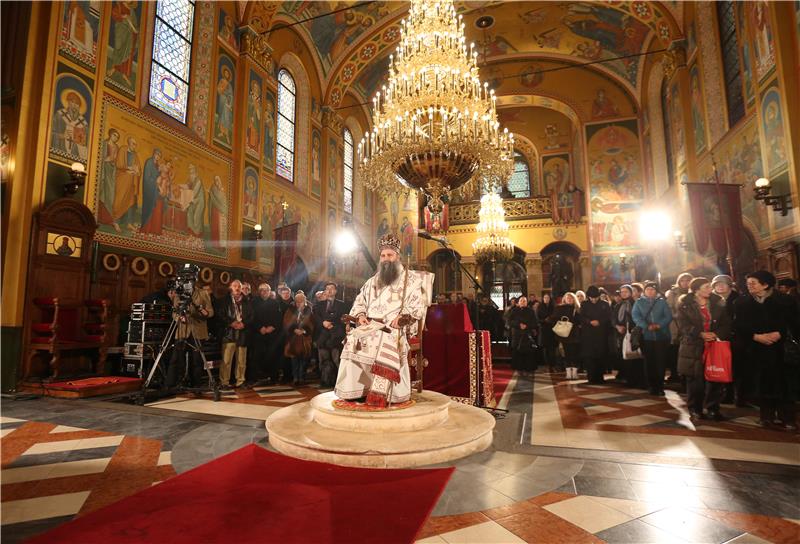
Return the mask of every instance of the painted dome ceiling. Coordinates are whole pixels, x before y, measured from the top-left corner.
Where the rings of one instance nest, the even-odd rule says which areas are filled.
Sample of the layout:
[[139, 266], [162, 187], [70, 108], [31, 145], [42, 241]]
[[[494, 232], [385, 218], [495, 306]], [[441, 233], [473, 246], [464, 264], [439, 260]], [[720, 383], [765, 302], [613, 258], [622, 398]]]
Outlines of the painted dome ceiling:
[[[590, 63], [638, 94], [644, 52], [654, 39], [659, 47], [665, 47], [680, 34], [675, 15], [680, 8], [680, 2], [540, 2], [456, 1], [457, 10], [465, 17], [467, 40], [475, 42], [483, 62], [494, 64], [506, 60], [520, 60], [540, 57], [561, 59], [574, 63]], [[357, 2], [300, 1], [296, 2], [260, 2], [262, 12], [270, 12], [270, 25], [292, 24], [316, 50], [323, 78], [327, 83], [327, 99], [335, 106], [350, 89], [363, 98], [372, 96], [384, 81], [389, 55], [393, 51], [399, 38], [399, 22], [407, 12], [408, 2], [378, 1], [346, 9]], [[488, 28], [480, 29], [475, 21], [488, 15], [492, 21]]]

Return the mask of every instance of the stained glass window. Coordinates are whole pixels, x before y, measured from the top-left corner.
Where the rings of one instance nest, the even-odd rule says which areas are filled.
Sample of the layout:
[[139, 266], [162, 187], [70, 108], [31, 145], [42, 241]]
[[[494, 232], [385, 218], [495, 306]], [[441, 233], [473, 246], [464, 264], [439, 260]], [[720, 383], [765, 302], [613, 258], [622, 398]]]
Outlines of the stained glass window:
[[354, 151], [353, 138], [351, 133], [346, 127], [344, 130], [344, 158], [343, 163], [344, 195], [344, 209], [345, 213], [353, 214], [353, 179]]
[[285, 69], [281, 69], [278, 75], [278, 108], [277, 131], [277, 159], [276, 166], [278, 174], [293, 183], [295, 142], [296, 86], [291, 74]]
[[192, 45], [192, 35], [194, 11], [194, 0], [159, 0], [156, 9], [149, 97], [149, 103], [174, 118], [185, 124], [188, 101]]
[[526, 198], [530, 197], [530, 170], [526, 158], [520, 153], [515, 150], [514, 157], [514, 171], [508, 182], [508, 190], [517, 198]]
[[736, 24], [734, 10], [734, 1], [721, 1], [716, 3], [720, 40], [720, 45], [722, 53], [724, 79], [727, 103], [729, 125], [731, 129], [745, 114], [745, 103], [743, 95], [742, 75], [739, 60], [739, 48], [736, 30]]

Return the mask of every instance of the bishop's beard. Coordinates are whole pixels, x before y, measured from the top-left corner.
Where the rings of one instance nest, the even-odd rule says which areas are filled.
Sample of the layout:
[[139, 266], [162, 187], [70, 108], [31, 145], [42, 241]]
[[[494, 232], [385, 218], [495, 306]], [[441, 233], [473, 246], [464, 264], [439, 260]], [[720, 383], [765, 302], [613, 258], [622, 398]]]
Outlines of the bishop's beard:
[[395, 262], [386, 261], [379, 264], [378, 273], [378, 283], [380, 287], [387, 286], [395, 282], [399, 276], [400, 272], [400, 262]]

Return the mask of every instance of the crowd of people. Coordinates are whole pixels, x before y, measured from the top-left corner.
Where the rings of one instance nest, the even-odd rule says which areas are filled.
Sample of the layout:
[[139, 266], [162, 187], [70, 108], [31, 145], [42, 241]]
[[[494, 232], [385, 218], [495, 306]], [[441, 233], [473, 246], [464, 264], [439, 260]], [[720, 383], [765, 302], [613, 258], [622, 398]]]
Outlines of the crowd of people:
[[[287, 284], [280, 284], [274, 292], [268, 283], [261, 283], [254, 294], [249, 283], [233, 280], [225, 297], [215, 297], [209, 285], [200, 283], [195, 287], [188, 315], [175, 317], [181, 321], [176, 333], [176, 342], [167, 374], [167, 385], [174, 388], [180, 378], [178, 370], [189, 348], [184, 341], [190, 334], [199, 341], [216, 340], [221, 344], [222, 360], [219, 375], [222, 389], [241, 388], [264, 384], [283, 383], [298, 386], [305, 384], [310, 373], [319, 378], [321, 388], [332, 388], [335, 384], [346, 326], [341, 319], [348, 309], [343, 301], [337, 299], [337, 285], [332, 282], [325, 283], [322, 290], [315, 292], [312, 303], [302, 290], [293, 291]], [[193, 358], [187, 378], [192, 385], [202, 383], [202, 366], [199, 353], [191, 349]], [[178, 298], [174, 290], [167, 290], [166, 297], [177, 306]]]
[[[777, 282], [773, 274], [762, 270], [746, 275], [747, 293], [739, 293], [730, 275], [718, 275], [710, 279], [683, 273], [666, 293], [660, 292], [658, 284], [651, 281], [623, 285], [613, 294], [598, 286], [566, 293], [555, 300], [547, 293], [538, 298], [533, 295], [512, 299], [501, 315], [512, 354], [512, 368], [522, 372], [533, 372], [540, 364], [552, 372], [564, 372], [567, 380], [575, 380], [584, 375], [589, 384], [602, 384], [608, 378], [662, 397], [668, 384], [685, 392], [689, 412], [693, 419], [725, 420], [721, 404], [730, 404], [739, 407], [758, 405], [760, 412], [759, 425], [796, 430], [795, 402], [800, 388], [800, 301], [795, 280], [787, 279]], [[729, 341], [732, 363], [732, 383], [705, 380], [704, 354], [715, 341]], [[485, 323], [489, 324], [497, 313], [487, 310]], [[639, 338], [637, 350], [628, 345], [634, 335]]]
[[[435, 304], [465, 304], [475, 327], [491, 331], [493, 340], [508, 339], [512, 368], [527, 374], [541, 366], [554, 373], [564, 372], [567, 380], [587, 379], [589, 384], [601, 384], [613, 374], [613, 380], [663, 397], [666, 384], [684, 390], [691, 418], [724, 420], [721, 404], [759, 405], [761, 425], [796, 430], [795, 404], [800, 386], [800, 301], [795, 280], [777, 278], [765, 270], [746, 275], [747, 293], [738, 292], [731, 276], [695, 277], [688, 273], [679, 274], [675, 285], [663, 294], [655, 281], [621, 285], [613, 294], [595, 285], [554, 298], [549, 293], [512, 298], [506, 308], [500, 309], [485, 295], [477, 303], [471, 294], [438, 294]], [[252, 294], [250, 285], [234, 279], [226, 296], [215, 298], [208, 285], [198, 287], [188, 322], [178, 330], [178, 341], [191, 334], [202, 341], [212, 336], [221, 341], [223, 362], [219, 373], [223, 388], [279, 383], [303, 385], [310, 374], [319, 379], [321, 388], [334, 387], [347, 326], [341, 321], [349, 307], [337, 297], [337, 284], [329, 282], [308, 301], [304, 292], [281, 283], [274, 292], [265, 282]], [[719, 340], [731, 343], [733, 382], [716, 382], [705, 380], [704, 354], [708, 343]], [[628, 344], [635, 333], [639, 336], [638, 347]], [[185, 352], [176, 348], [173, 360]], [[174, 383], [174, 371], [167, 378]]]

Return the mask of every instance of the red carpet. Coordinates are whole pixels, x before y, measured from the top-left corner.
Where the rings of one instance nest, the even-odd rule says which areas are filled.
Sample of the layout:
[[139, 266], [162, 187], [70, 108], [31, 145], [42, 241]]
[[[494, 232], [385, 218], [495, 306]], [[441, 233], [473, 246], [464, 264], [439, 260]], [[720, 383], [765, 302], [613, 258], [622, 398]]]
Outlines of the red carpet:
[[453, 468], [414, 470], [360, 469], [300, 460], [273, 453], [252, 444], [68, 523], [29, 541], [40, 543], [206, 543], [228, 542], [243, 543], [411, 543], [431, 512], [451, 475]]
[[513, 371], [509, 365], [500, 364], [493, 366], [494, 392], [496, 402], [499, 403], [505, 391], [508, 386], [513, 375]]

